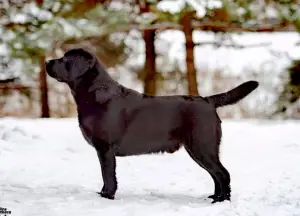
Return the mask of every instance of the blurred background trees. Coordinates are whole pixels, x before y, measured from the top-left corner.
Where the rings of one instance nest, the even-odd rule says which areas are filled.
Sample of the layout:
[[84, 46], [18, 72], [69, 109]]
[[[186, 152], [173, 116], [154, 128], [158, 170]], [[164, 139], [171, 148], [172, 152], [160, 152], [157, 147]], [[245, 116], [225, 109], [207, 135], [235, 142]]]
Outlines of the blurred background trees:
[[[299, 91], [299, 60], [285, 53], [270, 51], [277, 59], [286, 59], [279, 73], [264, 73], [265, 66], [257, 66], [259, 69], [247, 68], [239, 75], [234, 75], [234, 69], [219, 68], [214, 65], [213, 70], [198, 64], [198, 59], [204, 61], [210, 58], [204, 51], [208, 46], [214, 50], [229, 49], [241, 49], [246, 50], [258, 47], [269, 50], [268, 43], [247, 43], [247, 38], [241, 41], [238, 37], [250, 33], [267, 38], [278, 32], [297, 35], [300, 30], [299, 2], [294, 0], [288, 1], [254, 0], [250, 1], [238, 0], [234, 1], [224, 0], [196, 0], [192, 1], [178, 0], [171, 1], [163, 0], [60, 0], [13, 1], [5, 0], [0, 3], [0, 116], [6, 116], [67, 117], [76, 115], [76, 110], [70, 93], [66, 86], [48, 77], [44, 69], [45, 59], [61, 56], [67, 50], [74, 47], [84, 47], [96, 53], [114, 78], [126, 86], [152, 95], [175, 94], [207, 95], [227, 90], [247, 79], [258, 79], [262, 85], [250, 99], [236, 106], [220, 110], [221, 117], [273, 117], [300, 118]], [[179, 45], [182, 52], [174, 48], [179, 39], [184, 42]], [[182, 56], [184, 61], [177, 60]], [[273, 69], [277, 67], [273, 64]]]

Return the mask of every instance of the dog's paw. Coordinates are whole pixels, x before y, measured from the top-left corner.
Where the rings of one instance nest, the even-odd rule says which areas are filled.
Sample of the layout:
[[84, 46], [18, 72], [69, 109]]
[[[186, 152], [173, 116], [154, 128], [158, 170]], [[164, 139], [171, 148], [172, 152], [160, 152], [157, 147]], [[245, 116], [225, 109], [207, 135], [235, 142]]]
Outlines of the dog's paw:
[[211, 199], [213, 199], [212, 204], [219, 202], [222, 202], [226, 200], [230, 201], [231, 199], [230, 198], [230, 194], [222, 194], [218, 196], [215, 196], [214, 198], [214, 195], [212, 195], [209, 197], [213, 196], [213, 198]]
[[100, 191], [102, 192], [97, 192], [100, 196], [107, 199], [114, 200], [115, 199], [115, 195], [113, 194], [111, 194], [106, 192]]
[[207, 197], [207, 198], [211, 199], [215, 199], [220, 195], [214, 194]]

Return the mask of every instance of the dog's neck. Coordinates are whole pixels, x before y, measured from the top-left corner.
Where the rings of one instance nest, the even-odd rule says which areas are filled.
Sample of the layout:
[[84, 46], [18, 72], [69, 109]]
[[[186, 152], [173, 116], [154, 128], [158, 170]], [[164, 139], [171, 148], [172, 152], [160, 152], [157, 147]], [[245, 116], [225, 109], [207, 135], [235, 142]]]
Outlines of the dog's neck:
[[[95, 109], [99, 109], [103, 106], [107, 106], [105, 104], [108, 100], [110, 98], [120, 93], [120, 86], [117, 82], [113, 80], [105, 70], [102, 65], [97, 64], [82, 76], [77, 79], [72, 83], [68, 84], [70, 88], [78, 109], [82, 109], [91, 111]], [[104, 96], [102, 98], [102, 92]]]

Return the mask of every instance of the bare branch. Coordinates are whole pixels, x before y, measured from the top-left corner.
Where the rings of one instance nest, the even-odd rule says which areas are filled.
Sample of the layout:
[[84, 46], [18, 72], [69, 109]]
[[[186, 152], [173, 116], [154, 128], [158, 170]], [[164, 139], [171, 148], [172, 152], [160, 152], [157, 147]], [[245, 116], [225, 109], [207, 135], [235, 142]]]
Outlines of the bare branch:
[[[265, 25], [261, 25], [257, 27], [246, 27], [234, 25], [222, 24], [217, 24], [210, 22], [211, 23], [194, 24], [193, 27], [194, 30], [213, 31], [219, 31], [223, 30], [227, 32], [232, 32], [230, 31], [237, 32], [235, 31], [244, 32], [269, 32], [280, 31], [284, 32], [295, 31], [289, 26], [279, 26]], [[157, 30], [161, 31], [166, 30], [183, 30], [182, 26], [178, 24], [168, 23], [159, 23], [161, 24], [143, 25], [135, 25], [137, 24], [118, 26], [117, 28], [98, 35], [86, 36], [74, 39], [71, 40], [81, 41], [85, 41], [103, 37], [107, 36], [113, 33], [127, 33], [133, 30], [143, 31], [146, 30]], [[63, 44], [70, 42], [70, 38], [62, 41], [58, 40], [54, 41], [54, 47], [58, 48]], [[238, 47], [242, 47], [239, 44]], [[259, 46], [257, 45], [251, 45], [254, 46]], [[267, 44], [262, 44], [265, 45]]]
[[13, 77], [13, 78], [4, 79], [0, 79], [0, 85], [13, 83], [19, 79], [17, 77]]
[[268, 46], [272, 44], [270, 43], [263, 43], [247, 45], [238, 44], [234, 43], [230, 44], [225, 44], [221, 42], [211, 41], [207, 41], [205, 42], [195, 43], [196, 46], [211, 45], [219, 47], [228, 47], [228, 48], [230, 47], [240, 49], [248, 48], [252, 48], [264, 46]]
[[19, 90], [32, 89], [33, 87], [23, 85], [17, 84], [19, 85], [13, 84], [15, 85], [6, 85], [2, 86], [1, 84], [0, 89], [1, 90]]

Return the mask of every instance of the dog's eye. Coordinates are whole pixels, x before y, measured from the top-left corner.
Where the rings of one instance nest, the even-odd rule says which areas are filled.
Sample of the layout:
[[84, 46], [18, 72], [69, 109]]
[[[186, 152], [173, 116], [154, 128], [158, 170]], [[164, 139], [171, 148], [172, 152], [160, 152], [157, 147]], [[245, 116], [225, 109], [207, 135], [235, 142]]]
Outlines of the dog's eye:
[[63, 57], [62, 60], [67, 71], [68, 70], [70, 69], [70, 65], [68, 59], [65, 57]]

